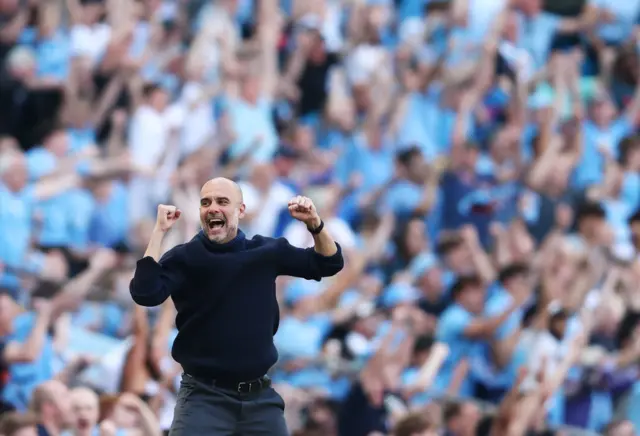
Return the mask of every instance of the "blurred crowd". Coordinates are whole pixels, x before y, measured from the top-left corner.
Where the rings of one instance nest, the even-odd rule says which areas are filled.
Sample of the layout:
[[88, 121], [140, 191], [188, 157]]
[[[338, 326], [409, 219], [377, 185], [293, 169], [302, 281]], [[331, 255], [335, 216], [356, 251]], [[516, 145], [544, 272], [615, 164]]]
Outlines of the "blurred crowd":
[[601, 434], [616, 436], [640, 435], [640, 119], [640, 0], [0, 0], [0, 339], [1, 436], [159, 435], [169, 430], [181, 369], [169, 355], [175, 332], [172, 302], [151, 310], [133, 305], [127, 287], [153, 227], [157, 203], [174, 204], [184, 212], [165, 249], [190, 239], [199, 230], [198, 203], [201, 184], [213, 176], [231, 177], [241, 185], [248, 213], [240, 227], [248, 235], [284, 237], [300, 248], [314, 244], [305, 227], [287, 216], [287, 200], [298, 194], [312, 198], [332, 235], [343, 247], [347, 267], [334, 278], [320, 283], [282, 277], [277, 283], [281, 322], [275, 340], [281, 358], [270, 374], [286, 403], [287, 423], [294, 436], [557, 435]]

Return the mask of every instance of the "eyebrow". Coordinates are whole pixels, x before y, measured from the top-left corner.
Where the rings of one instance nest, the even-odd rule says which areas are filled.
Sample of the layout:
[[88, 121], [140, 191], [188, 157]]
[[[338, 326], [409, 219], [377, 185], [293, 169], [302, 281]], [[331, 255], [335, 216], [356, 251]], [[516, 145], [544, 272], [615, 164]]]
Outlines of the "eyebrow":
[[204, 201], [205, 200], [226, 200], [230, 202], [231, 201], [228, 197], [222, 196], [212, 196], [214, 197], [204, 196], [206, 197], [201, 197], [200, 202]]

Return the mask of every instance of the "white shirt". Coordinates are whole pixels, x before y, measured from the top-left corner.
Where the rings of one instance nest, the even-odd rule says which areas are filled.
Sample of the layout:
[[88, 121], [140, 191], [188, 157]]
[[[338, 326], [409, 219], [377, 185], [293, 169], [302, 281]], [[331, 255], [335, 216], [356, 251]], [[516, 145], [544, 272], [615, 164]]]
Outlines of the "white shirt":
[[479, 45], [485, 40], [487, 35], [491, 30], [500, 13], [505, 9], [508, 4], [508, 0], [469, 0], [467, 15], [467, 34], [471, 39], [477, 41]]
[[558, 339], [547, 330], [539, 331], [528, 329], [523, 332], [519, 345], [521, 349], [528, 350], [527, 360], [529, 369], [529, 374], [524, 382], [525, 389], [534, 386], [536, 382], [536, 377], [544, 361], [546, 365], [545, 373], [547, 377], [554, 377], [565, 357], [570, 350], [571, 342], [573, 340], [575, 331], [578, 328], [574, 322], [572, 325], [572, 320], [568, 320], [566, 332], [563, 338]]
[[161, 113], [157, 111], [149, 106], [144, 105], [137, 109], [133, 116], [130, 127], [129, 134], [129, 146], [134, 162], [141, 165], [157, 165], [159, 162], [168, 144], [169, 135], [172, 122], [171, 117], [175, 116], [175, 111], [167, 110]]
[[110, 40], [112, 31], [108, 24], [98, 23], [91, 26], [82, 24], [74, 25], [71, 29], [70, 35], [71, 45], [71, 52], [72, 56], [80, 56], [90, 58], [93, 62], [97, 62], [101, 56], [106, 50]]
[[[129, 148], [133, 162], [138, 165], [157, 168], [153, 178], [142, 176], [135, 177], [130, 181], [129, 213], [133, 222], [150, 216], [157, 203], [166, 200], [170, 191], [170, 177], [177, 166], [180, 156], [180, 151], [178, 147], [168, 149], [171, 129], [179, 128], [184, 118], [179, 106], [174, 105], [161, 113], [146, 105], [138, 108], [133, 117], [128, 136]], [[169, 154], [163, 160], [164, 153]], [[162, 161], [162, 166], [158, 166]]]
[[195, 40], [194, 51], [198, 56], [198, 61], [203, 63], [204, 69], [212, 73], [213, 77], [217, 77], [222, 55], [218, 41], [223, 37], [231, 53], [234, 52], [241, 42], [241, 37], [238, 28], [226, 9], [215, 4], [215, 2], [209, 2], [201, 11], [197, 19], [200, 32], [199, 36]]
[[288, 202], [295, 194], [292, 189], [277, 180], [272, 185], [266, 195], [266, 200], [263, 196], [253, 185], [247, 182], [240, 182], [239, 184], [242, 190], [247, 213], [253, 214], [262, 204], [262, 209], [259, 214], [254, 220], [243, 227], [243, 230], [248, 238], [257, 235], [268, 236], [270, 237], [274, 235], [278, 221], [278, 217], [282, 209], [287, 207]]
[[[325, 221], [325, 227], [334, 239], [339, 243], [342, 248], [346, 250], [355, 248], [357, 241], [356, 236], [347, 223], [343, 220], [333, 216]], [[285, 229], [284, 236], [291, 245], [301, 248], [309, 248], [314, 246], [313, 237], [304, 224], [298, 221], [292, 223]]]
[[181, 154], [184, 156], [192, 153], [199, 149], [209, 137], [215, 134], [216, 126], [211, 101], [203, 98], [205, 92], [205, 88], [201, 83], [195, 82], [187, 82], [183, 88], [179, 101], [179, 103], [184, 109], [185, 116], [181, 134]]

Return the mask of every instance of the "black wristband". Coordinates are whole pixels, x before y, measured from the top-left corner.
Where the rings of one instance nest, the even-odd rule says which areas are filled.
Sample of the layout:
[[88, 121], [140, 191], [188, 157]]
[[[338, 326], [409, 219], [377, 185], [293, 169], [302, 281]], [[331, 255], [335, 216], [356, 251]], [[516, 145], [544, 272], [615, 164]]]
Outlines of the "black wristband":
[[323, 230], [324, 226], [324, 221], [321, 220], [320, 225], [315, 228], [311, 228], [307, 226], [307, 229], [311, 234], [316, 235], [317, 235]]

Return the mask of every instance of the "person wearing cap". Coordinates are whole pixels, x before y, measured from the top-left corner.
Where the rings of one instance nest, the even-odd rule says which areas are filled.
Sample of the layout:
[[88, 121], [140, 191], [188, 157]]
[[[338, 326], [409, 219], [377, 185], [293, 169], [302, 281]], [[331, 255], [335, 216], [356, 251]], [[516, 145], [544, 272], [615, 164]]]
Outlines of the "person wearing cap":
[[230, 179], [216, 178], [205, 183], [200, 192], [200, 217], [202, 229], [191, 241], [172, 248], [161, 259], [160, 252], [166, 234], [182, 215], [175, 206], [159, 205], [156, 225], [143, 258], [137, 262], [135, 273], [130, 285], [130, 293], [137, 304], [149, 307], [161, 305], [171, 296], [177, 310], [176, 325], [178, 331], [171, 354], [184, 370], [170, 435], [175, 436], [241, 434], [245, 436], [263, 434], [278, 436], [288, 435], [284, 415], [284, 401], [271, 386], [271, 380], [266, 374], [279, 358], [273, 339], [279, 327], [279, 310], [275, 292], [275, 277], [285, 275], [319, 281], [340, 272], [344, 265], [341, 249], [325, 228], [312, 201], [304, 197], [294, 197], [287, 205], [292, 218], [304, 223], [313, 237], [314, 246], [306, 249], [296, 248], [283, 238], [276, 239], [260, 236], [248, 239], [237, 226], [246, 213], [241, 188]]

